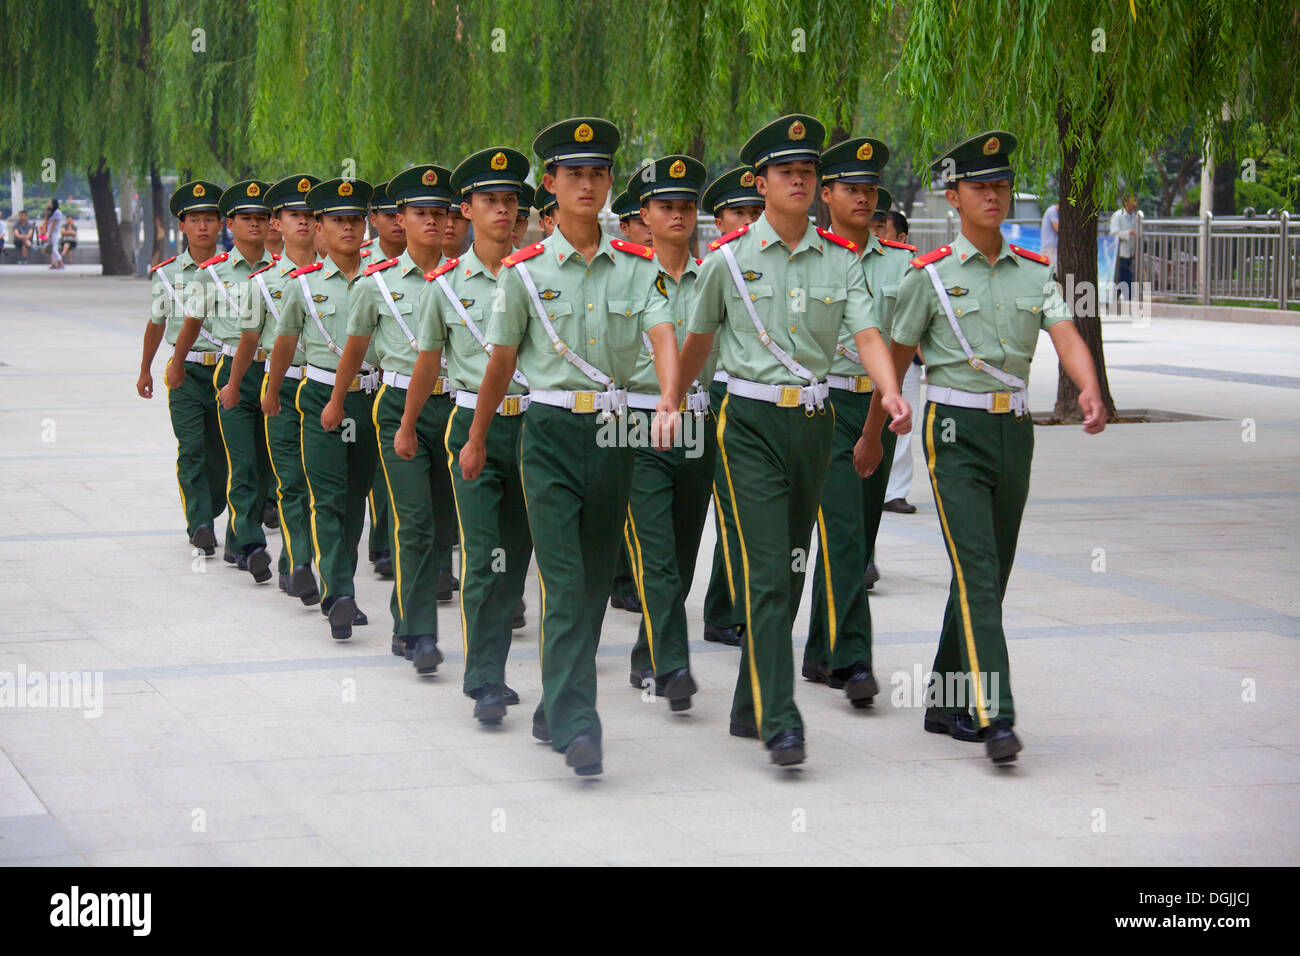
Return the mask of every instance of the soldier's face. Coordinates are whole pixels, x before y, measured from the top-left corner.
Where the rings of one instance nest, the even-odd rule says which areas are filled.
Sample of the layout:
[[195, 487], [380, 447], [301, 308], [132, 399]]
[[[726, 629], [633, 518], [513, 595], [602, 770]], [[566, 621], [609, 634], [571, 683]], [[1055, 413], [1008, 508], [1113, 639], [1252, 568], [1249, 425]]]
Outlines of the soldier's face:
[[671, 244], [686, 244], [695, 227], [698, 213], [694, 202], [687, 200], [661, 200], [651, 199], [641, 208], [642, 220], [646, 223], [653, 238]]
[[945, 194], [949, 202], [957, 211], [963, 221], [981, 228], [998, 228], [1006, 217], [1010, 208], [1011, 194], [1010, 180], [1005, 179], [986, 182], [959, 181], [954, 189], [947, 189]]
[[629, 241], [646, 246], [652, 245], [653, 239], [651, 230], [641, 217], [639, 213], [627, 219], [620, 220], [620, 231]]
[[295, 246], [301, 246], [310, 241], [314, 236], [316, 231], [314, 219], [308, 211], [297, 209], [281, 209], [278, 215], [273, 221], [278, 227], [285, 240]]
[[821, 188], [821, 198], [826, 204], [831, 216], [833, 229], [838, 225], [851, 227], [855, 230], [868, 227], [878, 199], [878, 187], [874, 184], [833, 182]]
[[767, 206], [780, 213], [789, 214], [806, 214], [812, 202], [813, 188], [816, 181], [816, 165], [809, 160], [766, 165], [762, 174], [756, 177], [756, 186], [759, 193], [763, 195]]
[[181, 231], [186, 237], [191, 245], [205, 248], [214, 244], [216, 235], [219, 230], [219, 217], [214, 211], [188, 213], [181, 219], [180, 226]]
[[510, 239], [515, 228], [518, 209], [518, 195], [514, 192], [477, 192], [471, 194], [470, 199], [460, 207], [462, 213], [467, 213], [470, 218], [461, 220], [466, 223], [473, 221], [476, 235], [480, 235], [493, 242], [500, 243]]
[[270, 217], [266, 213], [258, 212], [239, 212], [234, 216], [228, 218], [227, 224], [235, 241], [243, 243], [264, 242]]
[[741, 227], [755, 222], [763, 212], [763, 207], [758, 205], [737, 207], [725, 207], [715, 218], [715, 224], [722, 234], [727, 234]]
[[546, 173], [543, 178], [543, 187], [556, 196], [558, 212], [586, 219], [596, 219], [607, 200], [612, 178], [610, 166], [557, 166], [554, 174]]
[[445, 253], [451, 255], [459, 255], [468, 231], [469, 221], [462, 215], [460, 206], [456, 205], [450, 208], [445, 222], [443, 244]]
[[522, 245], [523, 237], [526, 233], [530, 222], [530, 216], [526, 213], [521, 213], [516, 216], [515, 224], [511, 232], [511, 242], [514, 247], [518, 248]]
[[326, 250], [331, 254], [352, 254], [359, 250], [365, 226], [365, 217], [359, 215], [336, 216], [326, 215], [319, 218], [319, 227], [324, 239]]
[[435, 248], [440, 247], [445, 229], [447, 213], [444, 208], [420, 207], [407, 205], [402, 207], [399, 216], [406, 241], [411, 246], [422, 248]]
[[401, 219], [397, 212], [381, 212], [370, 213], [370, 224], [379, 238], [391, 244], [397, 244], [405, 241], [405, 236]]
[[549, 214], [539, 215], [539, 224], [544, 238], [549, 237], [555, 229], [556, 223], [556, 217]]

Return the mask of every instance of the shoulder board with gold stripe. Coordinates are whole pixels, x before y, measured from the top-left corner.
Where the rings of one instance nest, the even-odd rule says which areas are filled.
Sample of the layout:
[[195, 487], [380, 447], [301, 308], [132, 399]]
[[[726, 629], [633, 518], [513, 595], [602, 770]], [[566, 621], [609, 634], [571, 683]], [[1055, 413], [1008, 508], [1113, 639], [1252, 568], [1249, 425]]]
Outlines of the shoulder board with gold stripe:
[[945, 245], [910, 260], [910, 264], [915, 268], [922, 268], [926, 265], [940, 260], [951, 253], [951, 247]]
[[710, 251], [715, 250], [722, 245], [735, 239], [745, 234], [750, 226], [746, 224], [731, 232], [716, 239], [709, 243], [708, 248]]
[[434, 270], [425, 273], [425, 277], [428, 281], [432, 281], [456, 267], [459, 261], [457, 257], [454, 257], [444, 262]]
[[367, 276], [379, 271], [386, 269], [394, 265], [399, 261], [397, 257], [388, 260], [374, 263], [366, 267], [363, 271], [363, 275]]
[[636, 255], [645, 259], [653, 259], [654, 253], [652, 249], [648, 247], [634, 243], [619, 239], [612, 239], [611, 244], [614, 248], [626, 253]]
[[272, 262], [252, 272], [249, 277], [251, 278], [264, 272], [272, 268], [276, 263]]
[[1013, 244], [1008, 244], [1010, 249], [1015, 253], [1023, 257], [1045, 265], [1051, 265], [1050, 260], [1041, 254], [1018, 246]]
[[207, 268], [224, 261], [229, 258], [229, 254], [226, 252], [222, 252], [200, 264], [200, 268]]
[[818, 226], [816, 231], [823, 238], [851, 251], [856, 251], [858, 247], [856, 243], [831, 231]]
[[916, 246], [901, 242], [883, 239], [880, 239], [881, 244], [888, 247], [903, 249], [914, 252], [918, 251]]
[[541, 253], [545, 247], [540, 243], [536, 243], [529, 246], [519, 249], [502, 259], [502, 265], [509, 267], [533, 257]]
[[374, 236], [360, 243], [360, 248], [365, 248], [371, 245], [374, 241]]
[[167, 259], [160, 262], [156, 266], [151, 267], [150, 272], [151, 274], [164, 266], [171, 263], [179, 257], [179, 253]]
[[323, 268], [323, 262], [317, 262], [315, 263], [301, 267], [289, 273], [289, 278], [295, 278]]

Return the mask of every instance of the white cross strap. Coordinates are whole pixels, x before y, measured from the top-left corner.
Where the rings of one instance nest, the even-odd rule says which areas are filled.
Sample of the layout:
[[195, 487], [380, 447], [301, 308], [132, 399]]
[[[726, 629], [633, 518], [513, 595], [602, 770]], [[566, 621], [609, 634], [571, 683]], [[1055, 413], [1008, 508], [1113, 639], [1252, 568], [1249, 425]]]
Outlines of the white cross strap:
[[[164, 270], [160, 268], [156, 273], [178, 309], [179, 313], [183, 318], [187, 315], [184, 305], [174, 287], [166, 275]], [[199, 333], [202, 338], [219, 348], [223, 343], [209, 332], [201, 322]]]
[[397, 308], [382, 273], [377, 271], [371, 274], [390, 312], [406, 337], [412, 349], [418, 352], [419, 348], [417, 338], [403, 319], [400, 312]]
[[[490, 357], [493, 351], [493, 346], [478, 327], [444, 276], [438, 275], [435, 280], [456, 312], [477, 342]], [[512, 379], [525, 388], [529, 388], [527, 378], [516, 368], [512, 374]]]
[[718, 247], [727, 264], [743, 304], [747, 310], [754, 325], [759, 334], [759, 340], [776, 359], [789, 371], [794, 375], [816, 385], [819, 381], [814, 374], [777, 345], [770, 334], [764, 327], [751, 299], [733, 252], [727, 244]]
[[[277, 330], [280, 316], [279, 311], [260, 272], [253, 275], [258, 285], [269, 312], [273, 319]], [[305, 352], [300, 342], [295, 344], [295, 352]]]
[[561, 339], [550, 321], [535, 284], [525, 265], [521, 261], [514, 266], [529, 293], [537, 315], [541, 322], [556, 351], [591, 380], [611, 391], [615, 388], [612, 378], [571, 350]]
[[1025, 381], [1000, 369], [988, 365], [980, 358], [975, 355], [955, 316], [947, 291], [934, 265], [931, 263], [924, 266], [934, 287], [941, 306], [957, 339], [967, 357], [968, 363], [976, 370], [983, 371], [1002, 383], [1017, 391], [1023, 390], [1028, 386]]

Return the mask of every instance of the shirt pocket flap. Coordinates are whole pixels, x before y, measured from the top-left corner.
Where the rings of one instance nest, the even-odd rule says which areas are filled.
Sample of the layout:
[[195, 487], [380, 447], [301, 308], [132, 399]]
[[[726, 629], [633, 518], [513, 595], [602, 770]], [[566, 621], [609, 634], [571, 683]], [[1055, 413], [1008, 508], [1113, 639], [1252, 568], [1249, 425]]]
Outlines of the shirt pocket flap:
[[630, 318], [640, 313], [642, 304], [640, 300], [628, 299], [610, 299], [608, 302], [608, 310], [613, 315], [619, 315]]
[[[769, 284], [760, 284], [748, 282], [746, 286], [750, 299], [755, 300], [770, 298], [773, 294], [773, 287]], [[734, 282], [732, 287], [734, 291]]]
[[826, 305], [832, 305], [838, 302], [842, 302], [846, 299], [847, 289], [843, 286], [809, 286], [809, 295], [811, 300]]
[[980, 307], [979, 301], [975, 298], [970, 296], [961, 296], [957, 297], [950, 297], [950, 300], [954, 314], [958, 319], [962, 318], [968, 314], [979, 311]]
[[1034, 296], [1024, 296], [1016, 297], [1015, 301], [1017, 309], [1038, 315], [1042, 315], [1044, 298], [1040, 295]]

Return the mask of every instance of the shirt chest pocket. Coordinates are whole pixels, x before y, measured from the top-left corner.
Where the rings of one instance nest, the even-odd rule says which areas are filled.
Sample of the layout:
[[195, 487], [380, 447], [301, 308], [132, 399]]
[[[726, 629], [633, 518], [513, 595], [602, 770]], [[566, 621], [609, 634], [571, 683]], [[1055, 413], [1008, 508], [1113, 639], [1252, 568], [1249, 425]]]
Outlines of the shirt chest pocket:
[[1034, 343], [1042, 323], [1044, 296], [1020, 296], [1015, 299], [1016, 311], [1016, 330], [1022, 337], [1021, 341], [1027, 345]]
[[[634, 360], [643, 347], [641, 332], [642, 301], [626, 299], [609, 299], [607, 307], [607, 320], [604, 332], [610, 351], [621, 360]], [[600, 330], [593, 332], [588, 338], [600, 339]]]
[[[808, 287], [807, 302], [808, 328], [815, 337], [824, 342], [837, 340], [842, 326], [847, 293], [846, 286], [818, 286], [814, 285]], [[798, 304], [798, 289], [792, 299], [792, 304]]]
[[[996, 330], [985, 328], [992, 319], [982, 309], [978, 300], [970, 296], [950, 297], [952, 312], [973, 351], [978, 355], [981, 349], [996, 339]], [[954, 335], [954, 346], [961, 352], [961, 345]]]
[[[769, 284], [760, 284], [751, 282], [746, 284], [746, 293], [765, 328], [771, 325], [779, 325], [782, 317], [773, 316], [774, 300], [773, 287]], [[732, 283], [731, 289], [733, 304], [729, 312], [729, 320], [734, 326], [735, 332], [742, 336], [749, 335], [758, 336], [748, 308], [739, 298], [740, 294]]]
[[[484, 350], [467, 324], [459, 315], [454, 315], [449, 331], [452, 347], [456, 353], [468, 357], [475, 357], [483, 354]], [[479, 306], [465, 308], [466, 313], [478, 329], [485, 334], [485, 319]]]
[[391, 303], [391, 308], [387, 310], [388, 318], [394, 318], [393, 309], [400, 317], [401, 323], [407, 328], [402, 329], [400, 324], [396, 326], [395, 331], [400, 337], [409, 341], [417, 338], [418, 332], [414, 323], [414, 303], [403, 298]]
[[309, 329], [315, 337], [320, 338], [320, 329], [315, 316], [319, 316], [320, 321], [333, 339], [341, 347], [343, 343], [340, 339], [346, 337], [345, 319], [337, 314], [335, 305], [330, 301], [320, 302], [310, 301], [308, 306], [304, 322], [304, 328]]
[[[576, 342], [581, 335], [581, 328], [576, 327], [573, 321], [573, 309], [570, 303], [558, 300], [543, 300], [542, 304], [545, 308], [547, 317], [559, 338], [567, 343]], [[540, 322], [531, 323], [540, 337], [539, 344], [550, 350], [555, 351], [551, 337]]]

